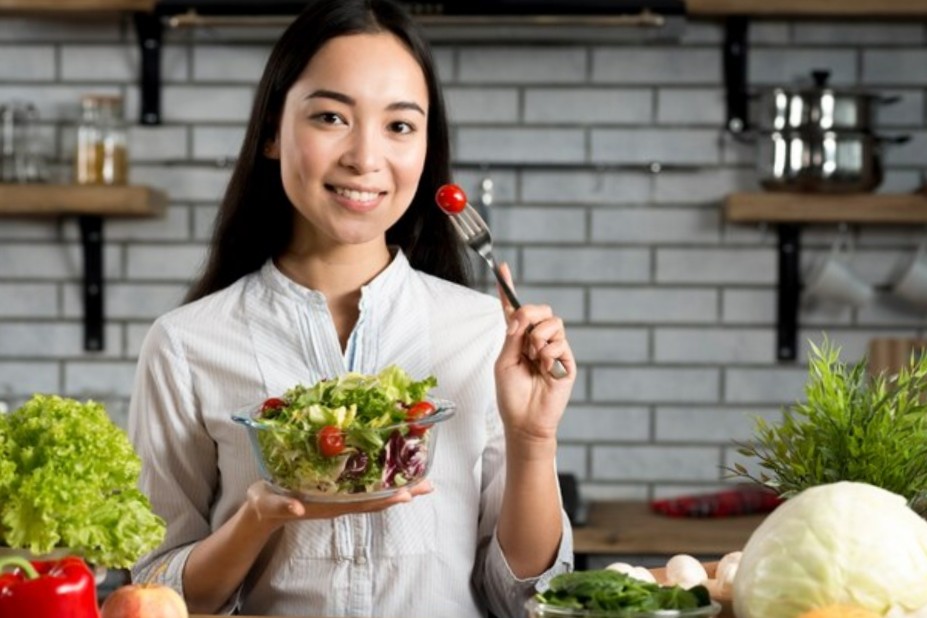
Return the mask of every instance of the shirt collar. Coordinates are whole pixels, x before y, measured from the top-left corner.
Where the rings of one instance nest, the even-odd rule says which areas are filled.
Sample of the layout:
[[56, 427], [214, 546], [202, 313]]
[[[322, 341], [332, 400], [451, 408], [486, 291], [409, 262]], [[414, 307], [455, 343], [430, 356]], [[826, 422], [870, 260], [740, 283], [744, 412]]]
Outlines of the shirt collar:
[[[372, 280], [361, 287], [361, 309], [369, 302], [375, 303], [382, 299], [388, 299], [399, 290], [403, 281], [410, 273], [412, 269], [406, 257], [400, 248], [391, 246], [390, 251], [393, 255], [393, 260]], [[319, 291], [306, 287], [288, 278], [276, 265], [273, 259], [268, 259], [261, 268], [259, 275], [261, 279], [270, 289], [287, 297], [298, 300], [315, 304], [326, 304], [325, 295]]]

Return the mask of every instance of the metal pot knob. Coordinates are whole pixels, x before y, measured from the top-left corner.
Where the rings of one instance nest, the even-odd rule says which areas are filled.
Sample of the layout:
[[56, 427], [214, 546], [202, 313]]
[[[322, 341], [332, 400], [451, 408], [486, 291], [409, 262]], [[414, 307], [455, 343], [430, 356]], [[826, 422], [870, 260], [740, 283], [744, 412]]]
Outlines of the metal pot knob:
[[825, 70], [820, 69], [811, 71], [812, 76], [815, 86], [819, 88], [823, 88], [827, 87], [827, 83], [830, 77], [830, 70]]

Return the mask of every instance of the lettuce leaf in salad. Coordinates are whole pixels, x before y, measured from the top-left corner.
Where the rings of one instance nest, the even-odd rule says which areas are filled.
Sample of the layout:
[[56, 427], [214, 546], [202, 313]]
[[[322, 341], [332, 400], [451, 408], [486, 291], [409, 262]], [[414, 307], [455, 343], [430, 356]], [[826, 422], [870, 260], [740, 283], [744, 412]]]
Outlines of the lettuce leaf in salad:
[[[391, 365], [375, 376], [352, 372], [311, 386], [296, 385], [282, 396], [285, 405], [261, 414], [261, 421], [274, 430], [259, 432], [258, 439], [264, 454], [265, 466], [278, 484], [288, 489], [310, 493], [349, 493], [368, 492], [400, 486], [421, 475], [427, 462], [427, 437], [412, 435], [398, 429], [384, 429], [406, 421], [406, 406], [427, 398], [428, 392], [438, 384], [435, 376], [416, 381], [399, 367]], [[345, 449], [340, 455], [329, 457], [321, 454], [313, 437], [324, 426], [335, 426], [343, 430]]]

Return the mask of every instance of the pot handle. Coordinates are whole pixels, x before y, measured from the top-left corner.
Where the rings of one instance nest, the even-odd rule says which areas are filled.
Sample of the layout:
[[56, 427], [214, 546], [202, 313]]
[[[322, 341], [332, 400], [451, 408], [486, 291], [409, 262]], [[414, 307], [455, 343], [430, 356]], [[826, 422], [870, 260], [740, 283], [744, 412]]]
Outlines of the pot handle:
[[758, 130], [752, 127], [748, 127], [739, 133], [731, 134], [734, 139], [740, 143], [751, 144], [757, 143], [761, 134]]
[[910, 141], [911, 137], [910, 135], [901, 135], [897, 136], [879, 136], [876, 138], [878, 142], [887, 144], [898, 145], [906, 143]]

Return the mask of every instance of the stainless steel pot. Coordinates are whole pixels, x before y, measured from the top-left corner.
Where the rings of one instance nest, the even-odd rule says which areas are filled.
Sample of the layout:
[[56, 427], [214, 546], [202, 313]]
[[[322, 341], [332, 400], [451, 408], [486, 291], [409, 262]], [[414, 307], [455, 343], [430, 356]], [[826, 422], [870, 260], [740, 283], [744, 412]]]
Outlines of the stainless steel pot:
[[755, 115], [757, 128], [764, 131], [803, 130], [813, 129], [822, 131], [843, 130], [864, 132], [873, 130], [875, 110], [878, 106], [897, 102], [900, 97], [888, 97], [856, 89], [836, 89], [828, 86], [829, 71], [812, 71], [813, 85], [806, 87], [787, 88], [777, 87], [758, 93]]
[[758, 140], [757, 161], [760, 184], [765, 189], [773, 191], [791, 191], [829, 193], [868, 192], [879, 186], [883, 179], [882, 150], [885, 143], [899, 143], [909, 140], [907, 136], [892, 138], [880, 137], [864, 132], [838, 131], [797, 131], [787, 130], [760, 133]]

